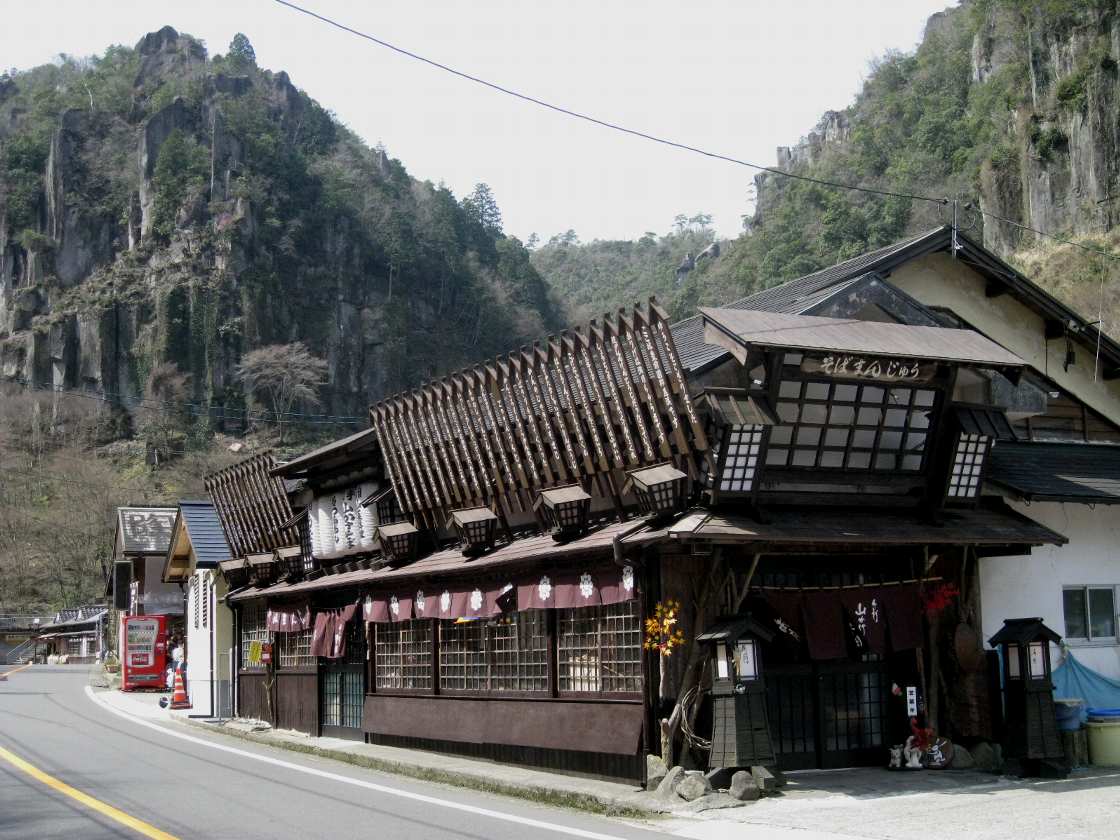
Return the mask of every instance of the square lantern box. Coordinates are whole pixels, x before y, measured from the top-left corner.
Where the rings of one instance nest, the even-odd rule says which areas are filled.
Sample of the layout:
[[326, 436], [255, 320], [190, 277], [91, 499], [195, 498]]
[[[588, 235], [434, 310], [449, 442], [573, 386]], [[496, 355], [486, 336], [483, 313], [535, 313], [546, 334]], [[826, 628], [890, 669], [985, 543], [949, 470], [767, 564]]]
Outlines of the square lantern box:
[[711, 470], [707, 458], [701, 462], [702, 482], [716, 502], [721, 495], [753, 496], [758, 484], [761, 468], [765, 461], [765, 449], [769, 436], [769, 428], [779, 423], [776, 416], [763, 395], [752, 395], [744, 388], [707, 388], [697, 404], [707, 409], [710, 420], [710, 438], [715, 471]]
[[229, 560], [222, 561], [218, 564], [222, 574], [225, 578], [230, 590], [238, 589], [247, 585], [249, 581], [249, 564], [244, 558], [234, 558]]
[[1014, 441], [1016, 436], [1002, 409], [994, 406], [955, 404], [953, 408], [956, 432], [950, 457], [946, 490], [946, 500], [948, 504], [967, 505], [975, 504], [980, 498], [983, 480], [992, 447], [1000, 440]]
[[246, 558], [249, 572], [249, 580], [252, 585], [259, 585], [269, 583], [276, 579], [280, 568], [273, 553], [248, 554]]
[[750, 615], [721, 620], [698, 637], [696, 641], [712, 645], [712, 744], [709, 756], [709, 770], [743, 768], [755, 765], [774, 765], [776, 760], [769, 730], [766, 690], [762, 672], [761, 643], [773, 640], [774, 632]]
[[989, 644], [999, 648], [1003, 665], [1006, 728], [1003, 747], [1006, 757], [1023, 761], [1024, 775], [1063, 775], [1068, 772], [1063, 745], [1057, 726], [1052, 680], [1050, 643], [1060, 643], [1061, 637], [1045, 625], [1040, 618], [1005, 619], [1004, 627], [989, 640]]
[[534, 507], [540, 510], [550, 528], [553, 539], [558, 542], [565, 542], [578, 537], [586, 532], [591, 501], [591, 496], [577, 484], [541, 490]]
[[478, 555], [490, 550], [494, 547], [497, 517], [489, 507], [478, 507], [452, 511], [448, 520], [458, 534], [464, 554]]
[[303, 552], [302, 548], [298, 546], [288, 546], [275, 549], [274, 555], [281, 577], [293, 577], [301, 573], [304, 567]]
[[684, 508], [688, 476], [670, 464], [666, 463], [650, 467], [629, 471], [627, 486], [623, 489], [633, 489], [643, 512], [649, 516], [660, 517], [680, 512]]
[[415, 560], [418, 553], [419, 530], [408, 521], [379, 526], [376, 530], [376, 538], [386, 559], [395, 563], [406, 563]]

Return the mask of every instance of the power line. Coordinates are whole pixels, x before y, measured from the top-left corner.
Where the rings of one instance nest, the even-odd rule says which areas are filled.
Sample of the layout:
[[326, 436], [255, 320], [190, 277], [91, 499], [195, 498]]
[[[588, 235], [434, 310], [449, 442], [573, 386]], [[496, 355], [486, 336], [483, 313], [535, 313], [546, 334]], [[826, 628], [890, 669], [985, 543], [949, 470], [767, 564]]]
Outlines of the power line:
[[654, 142], [659, 144], [760, 171], [830, 187], [851, 190], [883, 196], [946, 204], [947, 199], [842, 183], [795, 173], [757, 164], [634, 129], [561, 106], [487, 80], [429, 58], [285, 0], [273, 0], [278, 4], [395, 52], [471, 82], [555, 112], [618, 132]]
[[[929, 202], [942, 207], [953, 203], [947, 198], [895, 191], [833, 181], [761, 165], [628, 127], [567, 108], [460, 70], [397, 45], [286, 0], [273, 0], [278, 4], [404, 56], [484, 87], [558, 113], [614, 131], [681, 150], [775, 175], [833, 188], [889, 197]], [[981, 214], [1016, 227], [1101, 256], [1120, 260], [1120, 255], [1089, 246], [1015, 222], [988, 211], [978, 210]]]

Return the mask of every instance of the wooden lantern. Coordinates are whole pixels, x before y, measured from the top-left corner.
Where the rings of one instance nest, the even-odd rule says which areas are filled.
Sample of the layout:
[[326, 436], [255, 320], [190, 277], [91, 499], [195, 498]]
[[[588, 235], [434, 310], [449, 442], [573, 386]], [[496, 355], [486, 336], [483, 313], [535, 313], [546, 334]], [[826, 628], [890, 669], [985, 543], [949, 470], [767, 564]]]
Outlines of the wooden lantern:
[[541, 490], [536, 504], [550, 527], [553, 539], [558, 542], [566, 542], [586, 533], [591, 500], [591, 496], [578, 484], [564, 486]]
[[489, 507], [476, 507], [453, 511], [450, 515], [450, 521], [459, 536], [463, 554], [476, 555], [487, 552], [494, 547], [497, 517]]
[[1062, 637], [1042, 623], [1041, 618], [1005, 619], [1004, 627], [989, 640], [989, 644], [999, 648], [1003, 665], [1006, 730], [1004, 741], [1004, 752], [1007, 757], [1024, 761], [1024, 774], [1064, 775], [1069, 770], [1065, 765], [1065, 755], [1057, 725], [1051, 677], [1050, 642], [1059, 643]]
[[696, 639], [712, 646], [712, 745], [709, 755], [709, 770], [743, 768], [755, 765], [772, 765], [776, 763], [768, 722], [766, 693], [762, 670], [761, 643], [773, 640], [772, 630], [748, 616], [719, 621]]

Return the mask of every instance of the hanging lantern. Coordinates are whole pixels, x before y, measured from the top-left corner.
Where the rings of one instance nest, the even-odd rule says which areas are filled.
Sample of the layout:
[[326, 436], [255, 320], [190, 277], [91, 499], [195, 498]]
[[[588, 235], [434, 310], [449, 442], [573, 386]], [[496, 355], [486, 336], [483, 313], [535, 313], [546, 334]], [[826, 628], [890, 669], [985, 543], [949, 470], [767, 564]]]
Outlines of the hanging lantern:
[[628, 473], [628, 488], [633, 490], [643, 511], [649, 516], [662, 516], [678, 512], [683, 509], [688, 475], [667, 463], [651, 467], [633, 470]]
[[764, 463], [768, 429], [779, 421], [762, 395], [751, 395], [743, 388], [707, 388], [697, 404], [707, 408], [711, 423], [710, 437], [715, 468], [713, 473], [706, 458], [701, 463], [702, 482], [715, 500], [722, 494], [752, 494], [757, 486], [760, 465]]
[[386, 558], [392, 562], [399, 563], [411, 562], [417, 557], [419, 532], [410, 522], [400, 522], [378, 527], [377, 532], [377, 539]]
[[460, 538], [464, 554], [481, 554], [494, 547], [497, 517], [489, 507], [477, 507], [454, 511], [450, 515], [450, 521]]
[[540, 510], [551, 529], [551, 536], [558, 542], [565, 542], [580, 536], [586, 532], [591, 500], [591, 496], [577, 484], [541, 490], [535, 506]]

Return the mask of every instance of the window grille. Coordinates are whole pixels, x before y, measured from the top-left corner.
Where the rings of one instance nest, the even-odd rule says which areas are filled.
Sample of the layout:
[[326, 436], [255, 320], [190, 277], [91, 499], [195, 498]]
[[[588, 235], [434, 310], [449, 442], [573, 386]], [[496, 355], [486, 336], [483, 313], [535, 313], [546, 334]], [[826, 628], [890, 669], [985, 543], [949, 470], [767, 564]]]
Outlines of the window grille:
[[924, 467], [931, 422], [938, 392], [925, 388], [793, 380], [780, 382], [777, 408], [780, 424], [771, 429], [765, 464], [772, 467], [875, 470], [920, 473]]
[[485, 625], [481, 620], [460, 623], [444, 621], [440, 623], [440, 643], [439, 660], [441, 689], [464, 690], [485, 690], [487, 686], [487, 662], [485, 640]]
[[377, 501], [377, 523], [380, 525], [392, 524], [407, 520], [398, 503], [395, 490], [391, 490]]
[[636, 600], [612, 605], [559, 610], [558, 620], [558, 677], [560, 691], [577, 692], [631, 693], [641, 691], [642, 683], [641, 662], [641, 628]]
[[720, 477], [719, 490], [729, 492], [749, 492], [753, 487], [765, 427], [760, 425], [735, 425], [727, 428], [724, 433], [726, 440], [726, 447]]
[[208, 629], [210, 626], [210, 598], [212, 586], [212, 578], [208, 572], [198, 580], [200, 580], [199, 594], [201, 615], [200, 624], [202, 629]]
[[252, 642], [257, 641], [264, 643], [268, 642], [269, 636], [266, 620], [266, 610], [263, 604], [256, 602], [249, 602], [241, 609], [241, 668], [263, 669], [265, 665], [249, 665], [249, 653]]
[[374, 680], [377, 689], [431, 690], [432, 684], [432, 624], [430, 620], [414, 619], [395, 623], [381, 622], [374, 625]]
[[539, 610], [528, 610], [512, 615], [489, 628], [490, 658], [490, 690], [495, 691], [546, 691], [548, 687], [548, 641], [546, 612]]
[[188, 599], [190, 603], [193, 620], [193, 625], [194, 629], [200, 629], [199, 600], [199, 586], [198, 588], [199, 579], [197, 575], [191, 577], [188, 586]]
[[951, 470], [948, 494], [950, 498], [974, 498], [979, 494], [983, 465], [992, 438], [977, 434], [960, 434]]
[[313, 630], [309, 628], [302, 631], [283, 633], [276, 633], [277, 662], [280, 669], [292, 668], [315, 667], [316, 659], [311, 653], [311, 645]]

